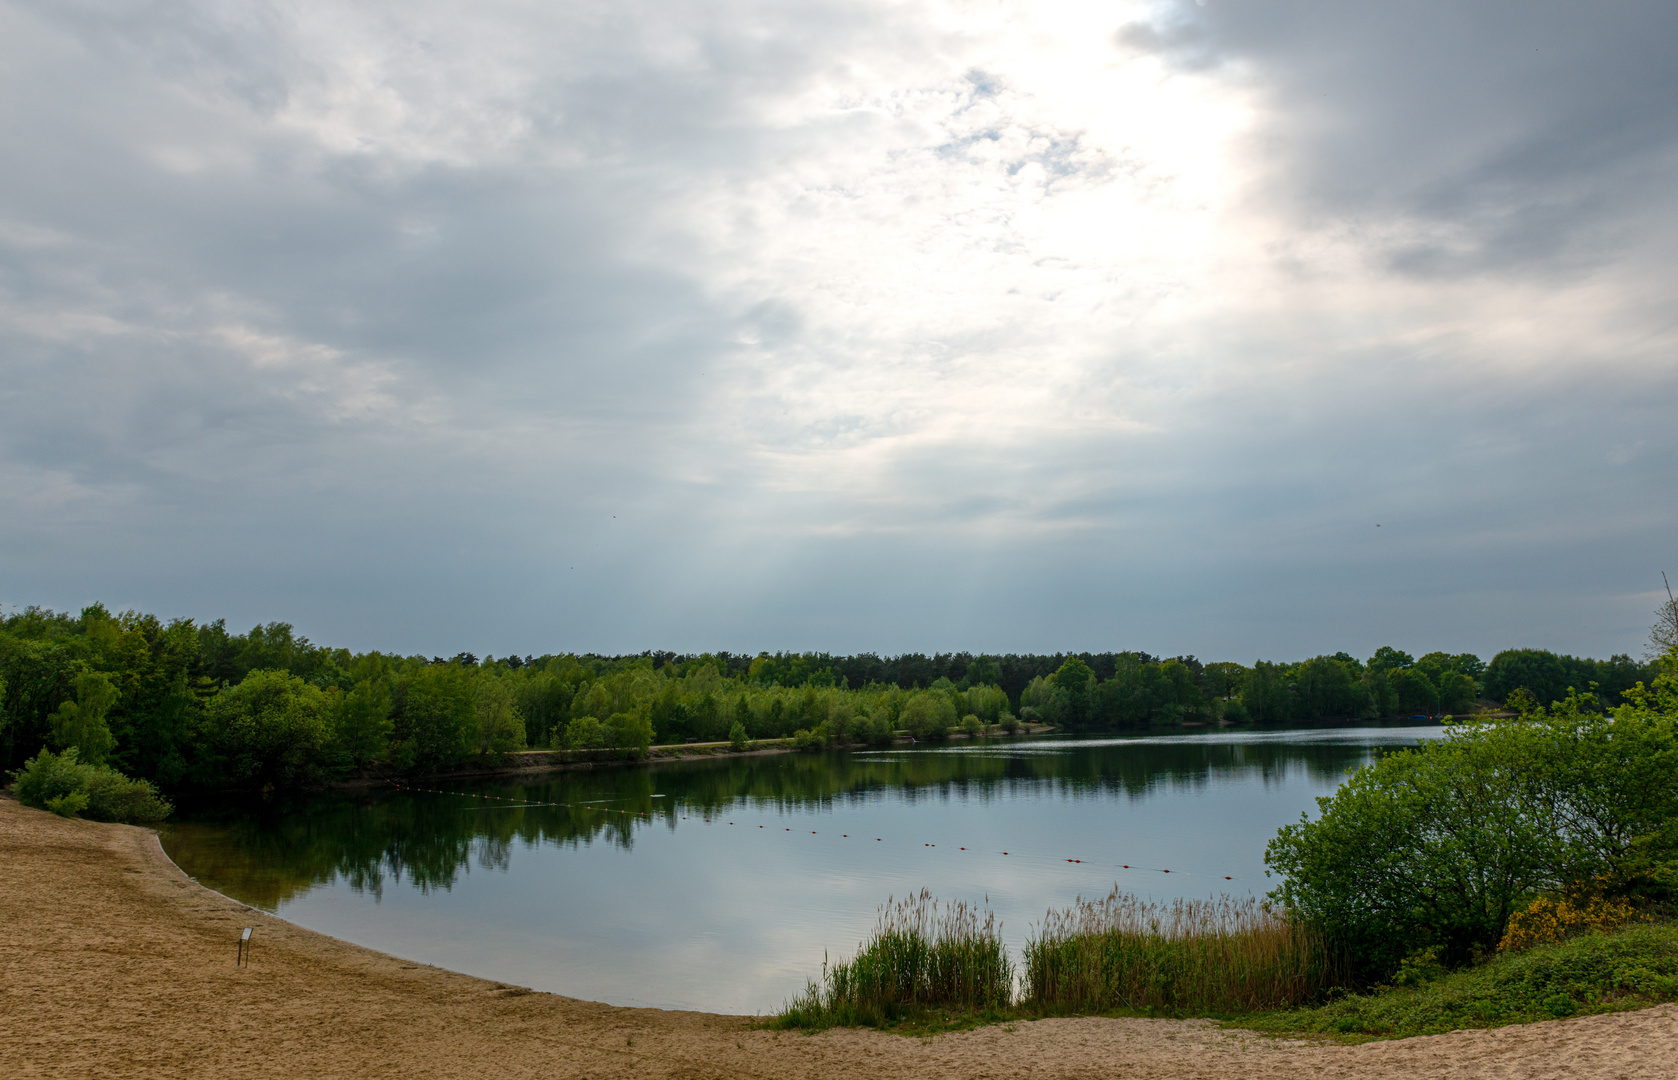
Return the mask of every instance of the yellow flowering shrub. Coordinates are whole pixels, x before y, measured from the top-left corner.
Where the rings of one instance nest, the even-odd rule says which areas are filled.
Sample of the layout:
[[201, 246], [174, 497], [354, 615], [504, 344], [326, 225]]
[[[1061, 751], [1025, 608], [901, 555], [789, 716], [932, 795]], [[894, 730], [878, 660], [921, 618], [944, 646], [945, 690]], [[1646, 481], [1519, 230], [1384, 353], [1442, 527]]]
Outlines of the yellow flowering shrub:
[[1519, 951], [1541, 944], [1562, 941], [1571, 936], [1588, 931], [1611, 931], [1626, 923], [1642, 918], [1628, 901], [1621, 899], [1610, 899], [1593, 890], [1575, 890], [1562, 897], [1541, 897], [1511, 917], [1507, 931], [1497, 948], [1499, 952]]

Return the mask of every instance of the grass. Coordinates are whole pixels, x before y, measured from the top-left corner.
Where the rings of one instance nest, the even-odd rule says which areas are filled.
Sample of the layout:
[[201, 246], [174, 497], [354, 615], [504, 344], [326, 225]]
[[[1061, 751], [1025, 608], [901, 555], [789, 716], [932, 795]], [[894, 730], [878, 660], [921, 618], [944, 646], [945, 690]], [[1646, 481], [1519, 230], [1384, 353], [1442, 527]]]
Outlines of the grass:
[[1409, 974], [1418, 984], [1351, 993], [1337, 985], [1342, 970], [1319, 937], [1252, 898], [1147, 902], [1116, 889], [1107, 898], [1049, 912], [1040, 931], [1027, 942], [1021, 992], [1016, 1001], [1015, 974], [993, 915], [960, 903], [940, 904], [927, 892], [882, 907], [878, 925], [851, 961], [823, 966], [823, 975], [766, 1025], [775, 1028], [882, 1027], [907, 1035], [927, 1035], [1043, 1016], [1095, 1015], [1210, 1016], [1235, 1027], [1278, 1035], [1304, 1035], [1354, 1043], [1629, 1010], [1678, 999], [1678, 922], [1637, 923], [1495, 956], [1485, 963], [1450, 973], [1422, 964]]
[[882, 905], [876, 928], [851, 961], [824, 965], [821, 982], [813, 982], [770, 1023], [773, 1027], [819, 1029], [838, 1025], [901, 1026], [917, 1031], [955, 1030], [1006, 1018], [1015, 977], [994, 916], [961, 902], [940, 903], [924, 888], [919, 895]]
[[1151, 902], [1115, 889], [1103, 901], [1079, 901], [1069, 909], [1048, 912], [1042, 929], [1025, 947], [1024, 1008], [1044, 1016], [1110, 1013], [1217, 1016], [1293, 1007], [1318, 997], [1336, 982], [1340, 967], [1320, 936], [1251, 897]]
[[1678, 924], [1632, 925], [1611, 933], [1594, 933], [1516, 953], [1502, 954], [1482, 965], [1443, 975], [1420, 986], [1383, 988], [1369, 994], [1344, 996], [1319, 1006], [1242, 1018], [1231, 1025], [1278, 1034], [1319, 1034], [1357, 1042], [1373, 1037], [1396, 1038], [1635, 1009], [1678, 999]]

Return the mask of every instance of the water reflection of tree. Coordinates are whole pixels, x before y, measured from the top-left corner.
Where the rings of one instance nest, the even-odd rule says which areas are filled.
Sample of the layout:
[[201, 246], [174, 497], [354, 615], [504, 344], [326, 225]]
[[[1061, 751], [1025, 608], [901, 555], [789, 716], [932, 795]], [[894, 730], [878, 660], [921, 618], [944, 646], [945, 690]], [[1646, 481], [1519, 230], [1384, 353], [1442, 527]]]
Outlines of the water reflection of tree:
[[506, 870], [514, 843], [580, 845], [601, 842], [631, 849], [636, 830], [660, 822], [674, 829], [682, 815], [706, 817], [740, 805], [802, 811], [877, 800], [891, 794], [911, 803], [928, 798], [988, 801], [1006, 797], [1139, 798], [1162, 789], [1197, 790], [1217, 782], [1258, 779], [1267, 785], [1301, 773], [1320, 782], [1334, 782], [1372, 753], [1361, 746], [1275, 743], [1219, 744], [1184, 742], [1036, 749], [1028, 753], [983, 750], [961, 753], [843, 753], [724, 759], [640, 769], [555, 774], [536, 782], [449, 783], [457, 795], [387, 791], [324, 794], [196, 810], [186, 807], [186, 823], [170, 826], [165, 839], [172, 857], [207, 883], [269, 910], [317, 884], [339, 881], [380, 898], [387, 883], [406, 882], [424, 892], [448, 888], [471, 869]]

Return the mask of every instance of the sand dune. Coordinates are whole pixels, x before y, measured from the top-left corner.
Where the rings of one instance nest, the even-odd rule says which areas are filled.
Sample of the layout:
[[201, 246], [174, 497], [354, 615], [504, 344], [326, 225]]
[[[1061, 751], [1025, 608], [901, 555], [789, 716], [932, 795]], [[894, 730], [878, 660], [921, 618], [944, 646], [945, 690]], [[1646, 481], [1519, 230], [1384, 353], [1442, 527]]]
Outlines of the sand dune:
[[[148, 830], [61, 819], [0, 799], [0, 1073], [8, 1077], [354, 1077], [711, 1078], [1202, 1077], [1223, 1080], [1276, 1077], [1674, 1077], [1678, 1068], [1678, 1007], [1349, 1047], [1280, 1042], [1195, 1021], [1085, 1019], [1040, 1021], [921, 1039], [864, 1031], [833, 1031], [813, 1036], [752, 1030], [746, 1019], [705, 1014], [617, 1008], [510, 987], [403, 961], [292, 926], [197, 886], [169, 862]], [[257, 927], [253, 964], [234, 967], [238, 929]]]

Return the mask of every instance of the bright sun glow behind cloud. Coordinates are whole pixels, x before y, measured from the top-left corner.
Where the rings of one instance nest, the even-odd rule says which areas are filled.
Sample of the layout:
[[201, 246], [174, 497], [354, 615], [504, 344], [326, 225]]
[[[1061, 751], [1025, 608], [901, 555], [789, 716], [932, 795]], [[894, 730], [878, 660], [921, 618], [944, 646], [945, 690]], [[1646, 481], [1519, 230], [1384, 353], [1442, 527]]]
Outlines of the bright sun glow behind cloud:
[[0, 2], [10, 174], [0, 184], [0, 340], [6, 362], [0, 492], [17, 509], [0, 532], [9, 601], [134, 603], [297, 620], [318, 637], [382, 644], [435, 586], [473, 647], [1116, 647], [1284, 652], [1385, 642], [1486, 649], [1528, 626], [1630, 648], [1671, 511], [1649, 496], [1672, 452], [1674, 204], [1665, 16], [1361, 5], [701, 0], [124, 5]]

